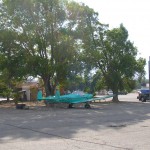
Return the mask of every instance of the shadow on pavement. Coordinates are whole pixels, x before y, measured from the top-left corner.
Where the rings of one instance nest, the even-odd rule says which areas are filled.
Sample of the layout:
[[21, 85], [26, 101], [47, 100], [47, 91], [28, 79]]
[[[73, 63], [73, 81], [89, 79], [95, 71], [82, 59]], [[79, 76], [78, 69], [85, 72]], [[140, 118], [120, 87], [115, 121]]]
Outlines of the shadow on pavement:
[[144, 121], [150, 119], [150, 103], [132, 102], [122, 101], [116, 104], [108, 102], [102, 103], [92, 103], [92, 109], [76, 108], [72, 109], [58, 108], [34, 107], [28, 110], [17, 110], [14, 108], [1, 108], [0, 111], [0, 142], [12, 141], [17, 139], [36, 140], [43, 138], [63, 138], [65, 139], [74, 137], [76, 133], [81, 133], [84, 135], [88, 130], [99, 131], [104, 130], [110, 128], [115, 130], [119, 130], [129, 125], [133, 125]]

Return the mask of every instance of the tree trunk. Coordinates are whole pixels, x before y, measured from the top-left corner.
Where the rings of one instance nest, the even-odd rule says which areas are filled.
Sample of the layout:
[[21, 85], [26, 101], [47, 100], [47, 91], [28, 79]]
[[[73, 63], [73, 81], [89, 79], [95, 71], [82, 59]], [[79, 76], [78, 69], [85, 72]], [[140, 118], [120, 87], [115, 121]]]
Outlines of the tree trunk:
[[118, 101], [119, 103], [118, 94], [116, 94], [115, 96], [114, 94], [112, 101], [117, 103]]
[[46, 95], [47, 96], [54, 95], [54, 88], [50, 83], [50, 76], [46, 77], [43, 78], [44, 84]]
[[10, 100], [9, 96], [7, 96], [7, 102], [11, 101]]

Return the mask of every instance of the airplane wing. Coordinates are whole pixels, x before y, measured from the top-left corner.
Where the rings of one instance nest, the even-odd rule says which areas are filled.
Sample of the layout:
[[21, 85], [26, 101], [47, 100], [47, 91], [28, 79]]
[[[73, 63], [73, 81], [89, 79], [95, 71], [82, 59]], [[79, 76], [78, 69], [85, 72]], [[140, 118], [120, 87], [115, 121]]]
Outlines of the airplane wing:
[[102, 100], [113, 97], [115, 95], [106, 95], [108, 96], [103, 96], [96, 98], [84, 99], [73, 101], [72, 103], [76, 104], [77, 103], [84, 103], [93, 101], [98, 100]]

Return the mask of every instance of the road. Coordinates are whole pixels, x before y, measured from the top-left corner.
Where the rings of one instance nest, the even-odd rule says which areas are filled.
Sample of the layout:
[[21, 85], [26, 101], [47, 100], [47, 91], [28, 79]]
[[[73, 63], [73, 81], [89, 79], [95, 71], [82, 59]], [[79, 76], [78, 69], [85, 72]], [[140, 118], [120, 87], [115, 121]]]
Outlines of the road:
[[108, 102], [92, 103], [92, 109], [84, 109], [83, 107], [79, 107], [72, 109], [61, 108], [57, 108], [35, 107], [28, 110], [17, 110], [14, 108], [0, 108], [0, 150], [42, 150], [108, 150], [150, 150], [150, 141], [149, 143], [150, 135], [149, 133], [150, 129], [150, 102], [143, 103], [136, 100], [137, 94], [128, 94], [119, 96], [120, 102], [115, 104], [115, 103]]

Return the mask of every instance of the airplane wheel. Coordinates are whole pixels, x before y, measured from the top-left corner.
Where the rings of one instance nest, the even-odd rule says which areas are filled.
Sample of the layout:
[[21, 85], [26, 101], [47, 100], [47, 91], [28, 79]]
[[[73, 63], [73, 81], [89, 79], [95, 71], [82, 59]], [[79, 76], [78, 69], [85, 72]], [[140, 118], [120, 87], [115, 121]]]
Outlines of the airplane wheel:
[[89, 109], [90, 108], [91, 108], [90, 104], [86, 103], [85, 106], [85, 108]]
[[73, 108], [73, 104], [69, 104], [68, 107], [69, 108]]

